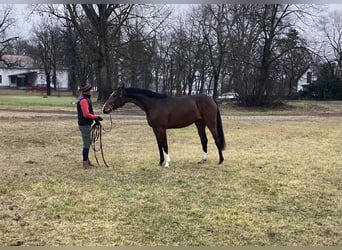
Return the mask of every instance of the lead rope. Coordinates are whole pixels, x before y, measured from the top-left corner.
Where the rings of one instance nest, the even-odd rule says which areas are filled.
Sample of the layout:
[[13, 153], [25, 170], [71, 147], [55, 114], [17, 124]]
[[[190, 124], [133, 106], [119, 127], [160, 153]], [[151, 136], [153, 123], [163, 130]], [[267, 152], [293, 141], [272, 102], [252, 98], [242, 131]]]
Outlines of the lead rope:
[[112, 127], [112, 118], [110, 114], [110, 116], [111, 126], [109, 130], [105, 130], [101, 123], [99, 122], [94, 123], [91, 128], [90, 134], [91, 144], [93, 148], [95, 158], [98, 165], [99, 166], [100, 166], [96, 153], [96, 141], [100, 140], [99, 141], [100, 145], [100, 149], [102, 157], [102, 159], [104, 163], [107, 168], [109, 167], [107, 163], [104, 158], [102, 143], [102, 130], [106, 132], [107, 132], [111, 131]]

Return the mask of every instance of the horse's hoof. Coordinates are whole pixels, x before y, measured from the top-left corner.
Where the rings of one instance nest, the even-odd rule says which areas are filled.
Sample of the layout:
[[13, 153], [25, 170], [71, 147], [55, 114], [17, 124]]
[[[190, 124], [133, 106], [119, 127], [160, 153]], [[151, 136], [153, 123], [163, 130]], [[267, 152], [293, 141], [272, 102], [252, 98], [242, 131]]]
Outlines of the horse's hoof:
[[199, 161], [198, 164], [203, 164], [208, 160], [205, 159], [203, 159]]
[[223, 163], [224, 160], [220, 160], [218, 164], [219, 164], [219, 165]]

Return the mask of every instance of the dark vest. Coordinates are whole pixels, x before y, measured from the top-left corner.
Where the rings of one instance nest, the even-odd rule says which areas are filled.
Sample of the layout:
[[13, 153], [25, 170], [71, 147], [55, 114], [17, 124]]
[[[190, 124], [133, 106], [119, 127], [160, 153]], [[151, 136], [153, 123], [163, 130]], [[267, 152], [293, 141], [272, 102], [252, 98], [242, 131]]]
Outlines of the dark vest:
[[78, 99], [77, 103], [78, 121], [78, 125], [91, 125], [93, 121], [92, 119], [86, 119], [83, 115], [80, 104], [80, 102], [82, 99], [86, 99], [88, 101], [89, 107], [89, 113], [94, 114], [92, 104], [90, 97], [90, 96], [82, 94], [81, 94], [79, 98]]

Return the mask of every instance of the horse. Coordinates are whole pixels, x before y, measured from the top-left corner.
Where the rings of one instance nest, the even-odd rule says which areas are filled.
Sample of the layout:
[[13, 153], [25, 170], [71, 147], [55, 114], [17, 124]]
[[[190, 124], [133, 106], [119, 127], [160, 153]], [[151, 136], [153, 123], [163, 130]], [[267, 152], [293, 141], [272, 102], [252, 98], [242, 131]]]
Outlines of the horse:
[[213, 98], [203, 94], [195, 95], [171, 96], [144, 89], [131, 87], [127, 88], [123, 85], [114, 90], [104, 104], [102, 110], [105, 115], [121, 107], [127, 103], [133, 103], [142, 109], [146, 114], [146, 118], [149, 125], [153, 130], [156, 137], [160, 156], [160, 160], [159, 164], [161, 167], [166, 157], [165, 167], [169, 167], [170, 159], [168, 148], [167, 136], [166, 129], [183, 128], [195, 123], [202, 146], [203, 153], [202, 158], [198, 163], [204, 163], [207, 159], [207, 145], [208, 141], [205, 129], [207, 125], [214, 139], [218, 150], [219, 158], [219, 165], [225, 160], [222, 153], [226, 146], [221, 117], [217, 103]]

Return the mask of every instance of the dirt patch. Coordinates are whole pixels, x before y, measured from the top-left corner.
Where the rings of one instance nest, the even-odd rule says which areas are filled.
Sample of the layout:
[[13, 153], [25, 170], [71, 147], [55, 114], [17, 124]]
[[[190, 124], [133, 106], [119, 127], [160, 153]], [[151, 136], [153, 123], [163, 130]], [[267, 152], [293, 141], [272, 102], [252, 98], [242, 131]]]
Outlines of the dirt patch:
[[[14, 109], [8, 108], [0, 108], [0, 122], [30, 121], [48, 121], [69, 120], [73, 120], [77, 121], [77, 114], [76, 110], [70, 110], [48, 109], [20, 109], [12, 108]], [[141, 110], [135, 106], [129, 104], [124, 107], [113, 112], [112, 112], [111, 116], [115, 119], [123, 119], [121, 118], [130, 119], [145, 119], [145, 113]], [[108, 118], [109, 120], [109, 115], [106, 115], [99, 111], [94, 111], [99, 115], [100, 115], [104, 118]]]

